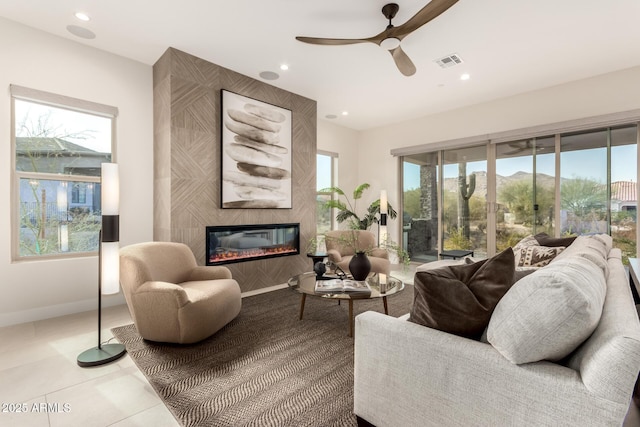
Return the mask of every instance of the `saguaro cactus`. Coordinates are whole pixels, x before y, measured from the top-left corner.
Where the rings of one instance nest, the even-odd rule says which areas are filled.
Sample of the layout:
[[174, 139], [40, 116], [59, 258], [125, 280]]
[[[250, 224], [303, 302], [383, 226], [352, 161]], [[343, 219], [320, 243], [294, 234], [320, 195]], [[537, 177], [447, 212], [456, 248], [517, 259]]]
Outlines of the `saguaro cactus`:
[[467, 182], [466, 166], [466, 162], [459, 163], [458, 186], [458, 226], [462, 231], [464, 238], [468, 240], [470, 239], [470, 221], [469, 200], [475, 191], [476, 179], [475, 173], [468, 176], [469, 182]]

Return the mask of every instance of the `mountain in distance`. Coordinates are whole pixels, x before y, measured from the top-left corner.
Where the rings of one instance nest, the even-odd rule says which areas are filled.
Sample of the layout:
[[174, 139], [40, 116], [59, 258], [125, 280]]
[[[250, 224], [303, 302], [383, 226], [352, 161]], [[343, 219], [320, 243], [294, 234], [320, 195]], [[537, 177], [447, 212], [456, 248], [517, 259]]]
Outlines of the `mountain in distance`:
[[[525, 180], [532, 183], [534, 173], [519, 171], [509, 176], [496, 175], [496, 183], [498, 190], [504, 186], [512, 182]], [[476, 196], [485, 198], [487, 194], [487, 173], [484, 171], [475, 171], [467, 174], [468, 176], [473, 172], [476, 176], [476, 187], [473, 196]], [[555, 177], [546, 174], [538, 173], [536, 182], [538, 186], [548, 187], [553, 188], [555, 185]], [[445, 191], [456, 192], [458, 191], [458, 177], [444, 179], [444, 187]], [[467, 176], [467, 183], [469, 179]], [[566, 178], [560, 178], [564, 180]]]

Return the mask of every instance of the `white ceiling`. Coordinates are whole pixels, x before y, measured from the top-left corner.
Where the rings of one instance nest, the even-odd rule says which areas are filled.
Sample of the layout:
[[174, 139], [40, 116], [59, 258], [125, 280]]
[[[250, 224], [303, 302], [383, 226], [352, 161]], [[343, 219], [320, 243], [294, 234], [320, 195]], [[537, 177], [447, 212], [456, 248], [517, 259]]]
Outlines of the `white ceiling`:
[[[342, 46], [314, 46], [295, 41], [295, 36], [359, 38], [375, 35], [384, 29], [388, 23], [379, 10], [388, 1], [380, 0], [179, 0], [0, 0], [0, 16], [91, 46], [151, 65], [171, 46], [256, 79], [263, 70], [280, 73], [280, 79], [268, 83], [316, 100], [320, 119], [331, 113], [339, 116], [331, 122], [355, 129], [366, 129], [640, 65], [640, 0], [461, 0], [442, 15], [404, 39], [402, 47], [418, 68], [415, 76], [405, 77], [397, 70], [389, 53], [370, 43]], [[401, 8], [393, 22], [396, 26], [402, 24], [425, 5], [428, 0], [396, 0]], [[465, 63], [442, 70], [433, 60], [453, 53], [459, 54]], [[85, 40], [66, 31], [68, 25], [82, 25], [96, 34], [96, 39]], [[81, 9], [92, 17], [90, 22], [82, 23], [72, 15]], [[471, 75], [471, 80], [461, 81], [458, 77], [465, 72]], [[290, 65], [288, 72], [279, 70], [281, 62]]]

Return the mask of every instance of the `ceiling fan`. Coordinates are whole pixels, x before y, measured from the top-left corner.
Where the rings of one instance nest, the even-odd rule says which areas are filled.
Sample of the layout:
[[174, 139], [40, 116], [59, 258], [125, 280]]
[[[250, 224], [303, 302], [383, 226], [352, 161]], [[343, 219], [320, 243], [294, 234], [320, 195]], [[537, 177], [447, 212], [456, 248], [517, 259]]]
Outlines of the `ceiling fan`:
[[534, 148], [531, 138], [526, 140], [506, 144], [510, 147], [514, 149], [512, 150], [501, 154], [506, 155], [512, 155], [521, 153], [525, 152], [529, 155], [535, 154], [539, 154], [543, 152], [549, 151], [550, 148], [554, 148], [547, 145], [540, 145], [536, 144]]
[[389, 24], [385, 30], [374, 36], [368, 38], [358, 39], [345, 39], [325, 38], [305, 37], [299, 36], [295, 38], [302, 42], [320, 45], [344, 45], [369, 42], [374, 43], [389, 51], [395, 62], [400, 72], [406, 76], [410, 76], [416, 73], [416, 68], [412, 61], [402, 49], [400, 45], [402, 40], [414, 31], [437, 17], [455, 4], [459, 0], [432, 0], [406, 22], [398, 27], [393, 26], [391, 22], [399, 10], [398, 4], [394, 3], [386, 4], [382, 9], [383, 15], [389, 20]]

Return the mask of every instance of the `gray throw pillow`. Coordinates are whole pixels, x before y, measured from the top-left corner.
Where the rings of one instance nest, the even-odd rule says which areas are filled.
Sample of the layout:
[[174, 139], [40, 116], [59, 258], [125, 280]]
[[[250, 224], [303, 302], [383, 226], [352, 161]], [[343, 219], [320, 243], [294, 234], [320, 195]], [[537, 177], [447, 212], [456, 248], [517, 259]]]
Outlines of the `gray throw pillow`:
[[497, 303], [513, 284], [515, 267], [513, 250], [509, 248], [494, 257], [471, 264], [454, 265], [425, 271], [417, 271], [414, 277], [414, 303], [410, 313], [409, 321], [446, 332], [474, 339], [478, 339], [486, 328]]
[[602, 312], [606, 290], [606, 284], [603, 272], [598, 266], [589, 260], [578, 256], [556, 261], [519, 280], [499, 302], [489, 323], [487, 334], [488, 341], [505, 357], [513, 363], [518, 364], [547, 360], [558, 361], [570, 354], [595, 330]]

